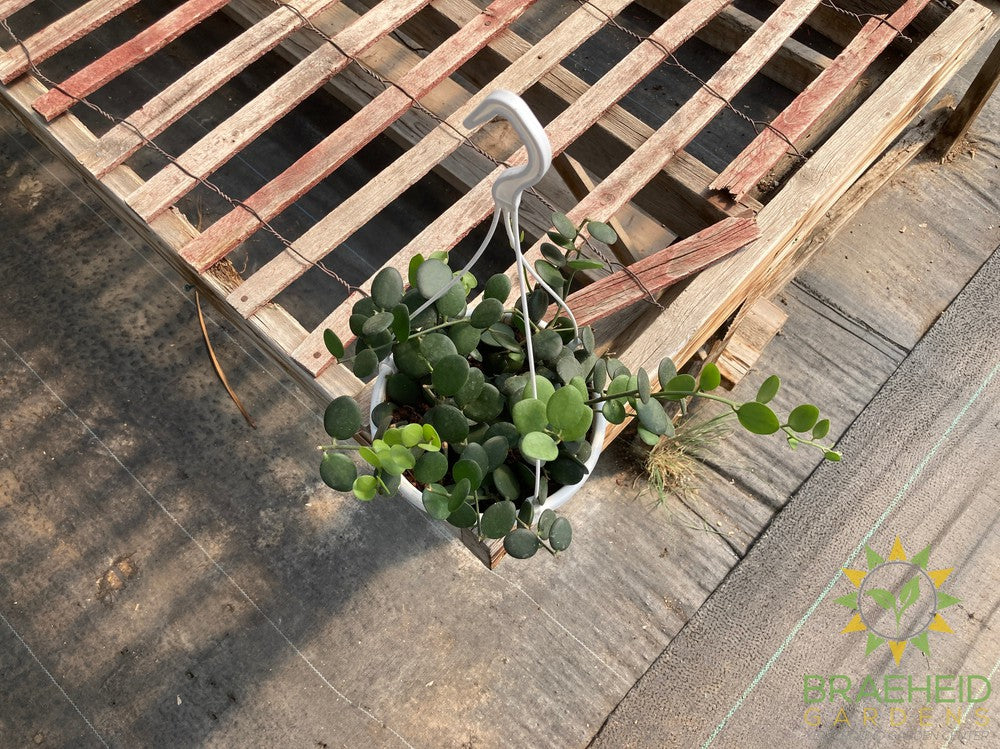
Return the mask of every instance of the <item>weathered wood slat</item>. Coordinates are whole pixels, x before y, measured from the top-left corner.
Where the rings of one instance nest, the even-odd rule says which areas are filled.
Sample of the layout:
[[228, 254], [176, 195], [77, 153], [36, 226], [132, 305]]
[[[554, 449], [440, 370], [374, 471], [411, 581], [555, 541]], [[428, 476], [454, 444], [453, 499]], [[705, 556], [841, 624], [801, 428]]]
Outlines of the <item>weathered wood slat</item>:
[[[696, 276], [671, 304], [666, 312], [649, 321], [622, 356], [632, 366], [648, 366], [666, 355], [680, 363], [686, 362], [703, 342], [746, 300], [771, 287], [768, 274], [781, 276], [796, 247], [869, 164], [873, 162], [907, 122], [928, 103], [943, 85], [1000, 26], [992, 10], [973, 2], [965, 2], [954, 11], [855, 112], [801, 168], [757, 216], [762, 238], [745, 251], [726, 259]], [[613, 439], [623, 427], [609, 428], [609, 439]]]
[[[630, 273], [621, 270], [609, 275], [570, 295], [567, 301], [573, 311], [579, 325], [588, 325], [647, 297], [646, 290], [654, 295], [753, 242], [760, 235], [755, 222], [752, 218], [729, 218], [692, 236], [682, 240], [629, 266]], [[558, 308], [553, 304], [549, 310], [549, 316], [555, 315]]]
[[[37, 65], [84, 36], [104, 23], [135, 4], [139, 0], [90, 0], [90, 1], [26, 39], [25, 44], [33, 63]], [[0, 56], [0, 82], [7, 84], [29, 70], [29, 59], [18, 45]]]
[[72, 106], [76, 99], [84, 97], [105, 85], [119, 75], [152, 55], [225, 5], [229, 0], [189, 0], [134, 37], [80, 70], [41, 97], [32, 106], [47, 120], [51, 120]]
[[[651, 37], [655, 41], [645, 42], [634, 49], [608, 73], [587, 90], [567, 109], [546, 127], [553, 154], [560, 154], [583, 132], [666, 57], [664, 50], [674, 50], [693, 35], [706, 21], [726, 5], [726, 0], [695, 0], [657, 29]], [[491, 185], [504, 167], [498, 167], [424, 230], [385, 264], [403, 272], [409, 257], [416, 252], [431, 249], [451, 249], [491, 212], [492, 206]], [[322, 332], [327, 327], [345, 333], [351, 307], [357, 299], [357, 293], [351, 295], [312, 332], [295, 353], [304, 366], [323, 368], [331, 361], [322, 342]], [[522, 148], [508, 162], [516, 165], [524, 160], [525, 154]]]
[[628, 4], [628, 0], [595, 0], [594, 7], [584, 6], [575, 11], [534, 46], [532, 53], [514, 63], [495, 79], [490, 87], [476, 94], [448, 118], [446, 125], [441, 125], [322, 219], [293, 244], [298, 255], [283, 251], [247, 280], [230, 298], [230, 303], [242, 314], [249, 316], [308, 270], [313, 262], [322, 258], [358, 229], [461, 145], [460, 134], [469, 134], [462, 122], [494, 88], [505, 88], [519, 93], [538, 81], [541, 76], [604, 25], [606, 18], [597, 8], [614, 15]]
[[28, 6], [34, 0], [0, 0], [0, 19], [5, 19], [22, 9]]
[[138, 214], [148, 220], [168, 208], [197, 184], [197, 179], [204, 178], [224, 164], [316, 90], [350, 63], [352, 58], [361, 54], [400, 25], [407, 18], [417, 13], [430, 0], [385, 0], [333, 37], [336, 46], [326, 43], [272, 84], [264, 91], [193, 145], [178, 158], [178, 165], [169, 164], [127, 200]]
[[778, 162], [787, 151], [789, 145], [775, 130], [781, 133], [793, 143], [816, 123], [833, 103], [857, 81], [873, 61], [897, 35], [896, 29], [904, 29], [930, 0], [908, 0], [885, 22], [880, 18], [871, 18], [859, 33], [830, 66], [771, 123], [773, 129], [765, 129], [755, 139], [712, 183], [712, 189], [729, 191], [737, 199], [747, 194]]
[[944, 161], [949, 159], [975, 119], [1000, 83], [1000, 40], [998, 40], [994, 48], [960, 102], [929, 148], [939, 153]]
[[[183, 251], [182, 256], [202, 271], [227, 254], [260, 226], [257, 216], [268, 221], [331, 173], [389, 126], [413, 105], [413, 99], [419, 99], [481, 49], [485, 43], [519, 17], [536, 0], [496, 0], [477, 18], [432, 52], [399, 80], [398, 86], [389, 88], [266, 185], [244, 201], [256, 215], [237, 207], [217, 221]], [[139, 213], [154, 212], [146, 206], [130, 200]], [[158, 206], [168, 205], [160, 191]], [[152, 179], [146, 187], [154, 185]]]
[[272, 49], [285, 37], [304, 25], [303, 19], [290, 8], [294, 8], [307, 18], [340, 0], [292, 0], [287, 8], [278, 8], [268, 16], [217, 51], [126, 118], [132, 127], [118, 124], [102, 136], [97, 142], [79, 155], [82, 164], [97, 177], [102, 177], [137, 151], [143, 144], [143, 139], [135, 132], [136, 128], [148, 139], [156, 136], [243, 69]]

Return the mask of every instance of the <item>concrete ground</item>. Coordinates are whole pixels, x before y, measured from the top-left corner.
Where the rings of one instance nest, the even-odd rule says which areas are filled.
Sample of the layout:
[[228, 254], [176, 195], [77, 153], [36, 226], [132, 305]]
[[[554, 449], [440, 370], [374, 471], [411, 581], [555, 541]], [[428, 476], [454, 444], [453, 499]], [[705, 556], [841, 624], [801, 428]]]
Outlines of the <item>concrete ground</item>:
[[[752, 564], [771, 542], [765, 536], [748, 557], [749, 583], [737, 563], [816, 466], [814, 455], [738, 435], [721, 446], [696, 501], [650, 508], [627, 445], [610, 451], [587, 487], [568, 508], [576, 533], [570, 553], [487, 571], [443, 529], [397, 501], [360, 504], [326, 490], [315, 473], [321, 422], [281, 374], [209, 315], [209, 332], [230, 380], [258, 423], [248, 428], [213, 375], [201, 339], [192, 294], [70, 174], [3, 112], [0, 121], [0, 451], [0, 746], [584, 746], [645, 673], [597, 741], [614, 744], [613, 732], [628, 722], [641, 732], [617, 736], [678, 747], [707, 738], [729, 710], [726, 689], [756, 674], [772, 640], [762, 637], [750, 648], [725, 620], [717, 641], [729, 652], [703, 651], [685, 634], [705, 625], [695, 615], [726, 576], [759, 599], [782, 600], [779, 615], [793, 617], [803, 591], [785, 581], [803, 565], [798, 556]], [[788, 403], [813, 399], [830, 412], [841, 435], [1000, 241], [997, 200], [1000, 107], [994, 100], [979, 122], [973, 143], [952, 166], [919, 161], [870, 203], [782, 295], [790, 319], [739, 392], [747, 396], [771, 370], [784, 375]], [[785, 678], [771, 703], [747, 701], [716, 736], [737, 746], [766, 746], [771, 725], [802, 703]], [[688, 655], [684, 667], [711, 673], [717, 699], [692, 712], [670, 671], [672, 641]], [[909, 552], [928, 534], [942, 560], [961, 560], [973, 537], [900, 525]], [[865, 442], [849, 436], [844, 447], [856, 445], [836, 476], [863, 476]], [[952, 430], [985, 451], [988, 422], [961, 421]], [[661, 703], [642, 700], [652, 692], [671, 700], [666, 717], [684, 716], [690, 735], [662, 725]], [[855, 544], [847, 527], [826, 544], [845, 558]], [[789, 744], [836, 745], [835, 737], [785, 734]], [[942, 518], [966, 499], [958, 490], [939, 499]], [[830, 648], [805, 630], [793, 647]], [[829, 581], [837, 566], [817, 552], [813, 560]], [[258, 167], [281, 143], [260, 143]], [[816, 476], [828, 488], [837, 484], [826, 469]], [[705, 611], [723, 612], [728, 591]], [[984, 580], [996, 571], [972, 558]], [[983, 361], [997, 354], [979, 340]], [[884, 552], [884, 533], [871, 541]]]

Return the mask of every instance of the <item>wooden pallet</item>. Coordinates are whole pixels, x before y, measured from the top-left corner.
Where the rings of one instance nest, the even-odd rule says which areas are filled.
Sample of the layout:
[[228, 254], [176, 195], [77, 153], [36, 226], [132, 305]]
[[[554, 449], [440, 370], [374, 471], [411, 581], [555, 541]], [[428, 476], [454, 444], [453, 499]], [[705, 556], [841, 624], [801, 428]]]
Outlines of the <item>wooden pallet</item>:
[[[341, 393], [366, 398], [367, 386], [328, 355], [321, 338], [327, 326], [348, 338], [346, 321], [357, 292], [323, 314], [323, 323], [306, 328], [274, 300], [320, 260], [336, 264], [335, 249], [433, 170], [461, 188], [462, 197], [384, 263], [403, 270], [413, 252], [453, 248], [490, 215], [490, 186], [503, 167], [524, 159], [511, 134], [500, 125], [469, 133], [461, 122], [489, 91], [500, 87], [523, 93], [546, 124], [557, 166], [540, 186], [541, 193], [573, 219], [619, 220], [623, 241], [611, 249], [665, 303], [662, 311], [643, 302], [648, 295], [621, 271], [573, 295], [582, 319], [596, 323], [602, 342], [630, 365], [651, 369], [666, 354], [683, 364], [741, 310], [750, 310], [805, 259], [798, 249], [835, 203], [1000, 25], [993, 7], [967, 0], [950, 12], [928, 0], [845, 0], [838, 5], [862, 15], [860, 21], [816, 0], [784, 0], [763, 20], [737, 9], [727, 0], [639, 0], [660, 19], [646, 40], [621, 46], [618, 62], [590, 85], [570, 70], [564, 58], [631, 10], [629, 0], [560, 0], [561, 20], [533, 43], [511, 30], [516, 20], [551, 11], [551, 0], [370, 0], [366, 5], [327, 0], [188, 0], [121, 45], [94, 58], [52, 87], [33, 69], [127, 10], [136, 0], [91, 0], [24, 40], [32, 61], [6, 37], [0, 67], [2, 100], [30, 131], [84, 176], [109, 205], [322, 403]], [[322, 86], [357, 112], [245, 201], [253, 212], [238, 207], [198, 231], [177, 203]], [[222, 8], [246, 29], [99, 137], [81, 122], [79, 98], [91, 95]], [[243, 278], [228, 260], [232, 252], [382, 133], [407, 147], [401, 156], [324, 216], [253, 274]], [[144, 181], [128, 164], [138, 150], [271, 50], [294, 63], [287, 72], [209, 132], [192, 139], [175, 161]], [[688, 146], [759, 75], [793, 91], [791, 103], [718, 174], [689, 153]], [[622, 100], [695, 36], [729, 57], [662, 125], [654, 129], [621, 105]], [[522, 224], [531, 238], [530, 257], [536, 257], [549, 219], [545, 205], [526, 197]], [[30, 0], [0, 0], [0, 18], [30, 9]], [[790, 143], [809, 158], [789, 158]], [[781, 188], [759, 190], [762, 179]]]

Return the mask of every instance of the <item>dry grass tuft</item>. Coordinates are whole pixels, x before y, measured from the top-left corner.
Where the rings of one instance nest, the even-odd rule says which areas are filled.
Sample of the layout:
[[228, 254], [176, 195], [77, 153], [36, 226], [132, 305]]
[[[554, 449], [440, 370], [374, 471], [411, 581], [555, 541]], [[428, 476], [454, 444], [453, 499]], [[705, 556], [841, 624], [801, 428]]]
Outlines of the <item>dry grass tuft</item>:
[[656, 505], [662, 505], [669, 493], [683, 500], [692, 500], [698, 497], [698, 479], [706, 469], [703, 460], [731, 433], [730, 414], [726, 413], [703, 421], [685, 421], [678, 425], [674, 438], [663, 438], [649, 453], [645, 466], [650, 487], [654, 491]]

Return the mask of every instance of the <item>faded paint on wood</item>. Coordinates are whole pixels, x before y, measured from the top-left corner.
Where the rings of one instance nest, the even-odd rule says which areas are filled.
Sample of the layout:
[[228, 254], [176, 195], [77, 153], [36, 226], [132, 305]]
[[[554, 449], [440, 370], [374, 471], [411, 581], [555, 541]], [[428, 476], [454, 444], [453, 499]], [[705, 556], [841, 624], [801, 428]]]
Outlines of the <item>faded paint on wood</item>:
[[737, 199], [747, 194], [778, 162], [789, 148], [787, 140], [794, 143], [813, 126], [844, 92], [851, 88], [873, 61], [897, 35], [896, 29], [904, 29], [930, 0], [908, 0], [905, 4], [886, 21], [881, 18], [872, 18], [830, 66], [771, 123], [772, 129], [765, 129], [711, 184], [712, 189], [729, 191]]
[[[498, 0], [446, 42], [432, 52], [399, 80], [398, 87], [388, 88], [360, 111], [244, 202], [256, 215], [241, 208], [234, 209], [217, 221], [183, 251], [183, 257], [202, 271], [225, 256], [261, 226], [258, 218], [268, 221], [321, 181], [382, 132], [413, 106], [413, 99], [418, 100], [475, 54], [492, 38], [519, 17], [536, 0]], [[132, 203], [141, 216], [145, 206]], [[165, 202], [161, 196], [157, 205], [164, 207]], [[152, 180], [145, 189], [151, 190]]]
[[72, 106], [77, 99], [84, 97], [103, 86], [119, 75], [152, 55], [225, 5], [229, 0], [189, 0], [134, 37], [77, 72], [41, 97], [32, 106], [47, 120], [51, 120]]
[[[228, 43], [126, 118], [132, 127], [120, 123], [103, 135], [98, 142], [79, 155], [82, 164], [93, 174], [102, 177], [137, 151], [145, 143], [135, 130], [139, 130], [147, 139], [155, 137], [238, 73], [280, 43], [282, 39], [304, 25], [302, 18], [291, 10], [282, 7]], [[288, 5], [309, 18], [338, 0], [292, 0]]]
[[[24, 43], [31, 57], [31, 62], [37, 65], [84, 36], [135, 4], [139, 0], [90, 0], [90, 1], [26, 39]], [[20, 46], [15, 46], [0, 57], [0, 82], [7, 84], [29, 70], [29, 60]]]

